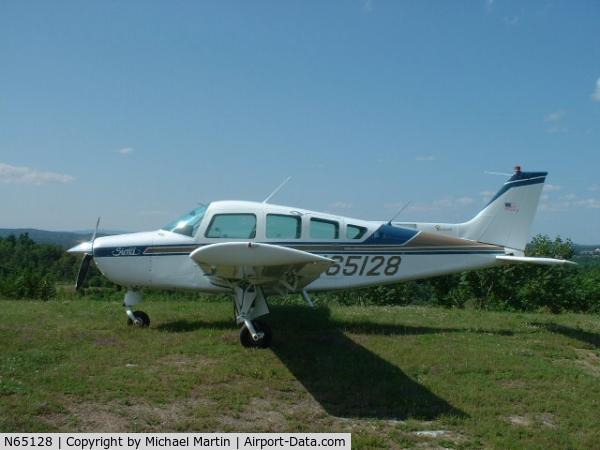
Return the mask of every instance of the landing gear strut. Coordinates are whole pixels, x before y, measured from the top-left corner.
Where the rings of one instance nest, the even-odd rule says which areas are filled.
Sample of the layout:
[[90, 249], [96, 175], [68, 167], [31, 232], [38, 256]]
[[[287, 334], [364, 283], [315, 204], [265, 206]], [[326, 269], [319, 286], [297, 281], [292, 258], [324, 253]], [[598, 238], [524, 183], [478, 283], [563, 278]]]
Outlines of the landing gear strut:
[[[264, 322], [256, 320], [251, 323], [254, 329], [254, 333], [253, 334], [246, 325], [242, 326], [240, 333], [240, 340], [242, 345], [247, 348], [267, 348], [271, 345], [272, 333], [269, 325]], [[258, 339], [254, 339], [253, 335], [256, 335]]]
[[150, 318], [145, 312], [141, 311], [132, 311], [132, 307], [141, 302], [142, 296], [138, 291], [128, 290], [125, 296], [124, 303], [123, 305], [125, 309], [128, 319], [127, 321], [128, 325], [143, 328], [147, 328], [150, 324]]
[[265, 297], [261, 287], [249, 285], [244, 287], [237, 286], [233, 287], [234, 295], [234, 304], [236, 312], [236, 322], [242, 325], [240, 332], [240, 341], [243, 346], [249, 348], [266, 348], [270, 346], [272, 337], [272, 333], [270, 327], [266, 323], [254, 319], [269, 313]]

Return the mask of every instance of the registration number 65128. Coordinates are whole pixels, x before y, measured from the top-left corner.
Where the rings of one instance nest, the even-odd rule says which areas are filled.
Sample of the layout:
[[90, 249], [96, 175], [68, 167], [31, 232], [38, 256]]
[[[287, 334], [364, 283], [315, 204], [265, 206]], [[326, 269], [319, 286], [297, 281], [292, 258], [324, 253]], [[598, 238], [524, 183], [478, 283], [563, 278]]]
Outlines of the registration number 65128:
[[337, 263], [331, 265], [325, 273], [326, 276], [393, 276], [398, 272], [401, 262], [401, 257], [397, 255], [390, 256], [374, 255], [334, 255], [329, 257]]

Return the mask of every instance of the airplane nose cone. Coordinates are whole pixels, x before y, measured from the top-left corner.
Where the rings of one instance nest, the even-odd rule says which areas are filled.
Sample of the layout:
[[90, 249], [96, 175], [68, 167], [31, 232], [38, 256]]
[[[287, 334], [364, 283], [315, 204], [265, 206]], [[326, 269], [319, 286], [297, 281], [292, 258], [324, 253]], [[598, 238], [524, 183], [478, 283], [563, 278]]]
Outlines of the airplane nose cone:
[[92, 250], [92, 243], [93, 242], [89, 241], [87, 242], [83, 242], [67, 250], [67, 252], [71, 253], [80, 254], [91, 254]]

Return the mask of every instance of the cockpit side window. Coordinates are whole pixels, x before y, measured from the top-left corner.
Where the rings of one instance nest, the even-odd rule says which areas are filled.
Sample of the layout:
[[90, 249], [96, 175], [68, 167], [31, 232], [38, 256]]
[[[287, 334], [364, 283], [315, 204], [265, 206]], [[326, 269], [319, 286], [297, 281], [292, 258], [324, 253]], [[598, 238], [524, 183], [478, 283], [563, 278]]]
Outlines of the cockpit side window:
[[314, 218], [310, 218], [310, 237], [316, 239], [339, 239], [339, 224], [338, 222], [322, 219]]
[[361, 239], [365, 234], [367, 230], [365, 227], [363, 227], [355, 225], [347, 225], [346, 234], [346, 238], [349, 239]]
[[207, 229], [205, 236], [208, 238], [220, 238], [243, 239], [253, 239], [256, 235], [256, 216], [253, 214], [215, 214], [212, 219], [210, 224]]
[[266, 237], [270, 239], [299, 239], [301, 236], [301, 231], [302, 227], [301, 218], [297, 216], [278, 214], [267, 214], [266, 229]]
[[208, 205], [203, 205], [183, 215], [174, 221], [164, 226], [162, 229], [187, 236], [194, 237], [208, 207]]

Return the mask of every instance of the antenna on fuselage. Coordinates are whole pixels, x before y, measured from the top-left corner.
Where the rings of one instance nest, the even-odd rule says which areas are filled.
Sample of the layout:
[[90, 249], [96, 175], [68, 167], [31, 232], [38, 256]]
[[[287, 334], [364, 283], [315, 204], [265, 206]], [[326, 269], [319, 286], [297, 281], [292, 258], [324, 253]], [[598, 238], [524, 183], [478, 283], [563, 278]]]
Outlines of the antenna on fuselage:
[[513, 175], [513, 174], [506, 173], [500, 172], [488, 171], [484, 171], [484, 174], [493, 175], [505, 176], [509, 176], [509, 177]]
[[390, 225], [391, 225], [393, 220], [399, 216], [412, 202], [412, 200], [404, 204], [400, 210], [394, 214], [394, 216], [387, 222], [389, 226]]
[[293, 177], [289, 176], [278, 186], [264, 199], [262, 203], [268, 203], [268, 202], [274, 195], [278, 193], [280, 189], [284, 187], [292, 178]]

